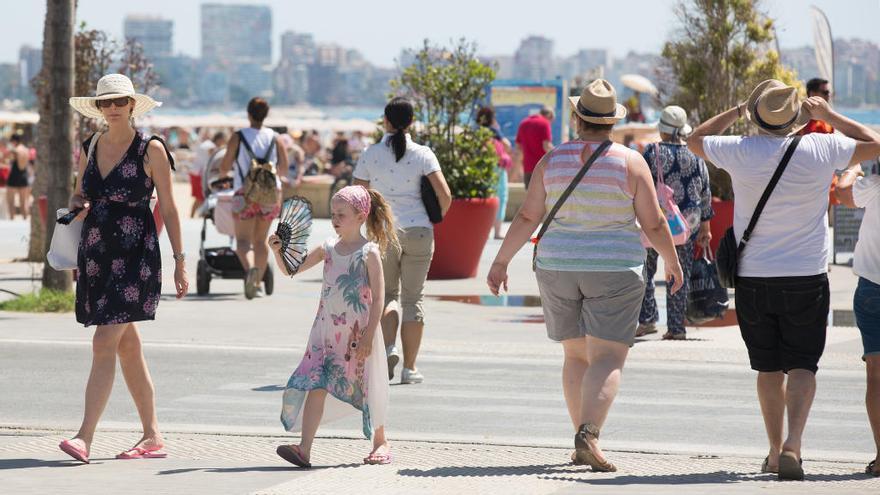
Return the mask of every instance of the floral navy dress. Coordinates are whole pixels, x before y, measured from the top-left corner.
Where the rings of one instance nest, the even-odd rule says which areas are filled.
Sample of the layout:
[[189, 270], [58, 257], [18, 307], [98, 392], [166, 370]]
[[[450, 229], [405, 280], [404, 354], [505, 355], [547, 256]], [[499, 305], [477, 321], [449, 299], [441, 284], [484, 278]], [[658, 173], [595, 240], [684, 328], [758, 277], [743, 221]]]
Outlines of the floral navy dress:
[[[130, 146], [120, 161], [102, 179], [97, 163], [97, 145], [85, 169], [82, 179], [82, 194], [92, 205], [84, 221], [78, 253], [78, 270], [76, 292], [76, 320], [86, 326], [117, 324], [154, 319], [161, 291], [161, 260], [156, 225], [149, 207], [154, 188], [153, 180], [146, 175], [143, 165], [148, 142], [158, 137], [147, 138], [137, 132]], [[90, 138], [83, 143], [84, 154], [88, 151]]]
[[367, 252], [379, 249], [375, 243], [368, 242], [360, 249], [346, 256], [340, 254], [335, 250], [336, 239], [325, 242], [324, 279], [318, 312], [313, 324], [304, 356], [289, 380], [284, 392], [281, 421], [287, 431], [300, 431], [302, 421], [302, 409], [309, 390], [325, 389], [328, 393], [321, 422], [325, 423], [357, 411], [361, 411], [363, 434], [370, 439], [374, 430], [385, 424], [389, 395], [387, 363], [381, 330], [374, 332], [371, 355], [363, 360], [357, 359], [356, 350], [368, 323], [372, 298], [366, 264]]

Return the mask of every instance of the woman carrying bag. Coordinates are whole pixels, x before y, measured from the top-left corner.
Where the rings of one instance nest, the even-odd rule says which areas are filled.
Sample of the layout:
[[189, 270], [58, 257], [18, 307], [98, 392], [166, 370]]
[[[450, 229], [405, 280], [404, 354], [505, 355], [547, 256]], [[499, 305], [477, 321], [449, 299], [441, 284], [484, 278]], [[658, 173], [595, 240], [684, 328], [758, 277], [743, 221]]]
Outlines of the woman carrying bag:
[[88, 464], [90, 449], [97, 424], [109, 398], [114, 381], [117, 356], [127, 385], [137, 408], [143, 427], [143, 435], [132, 447], [116, 456], [121, 459], [165, 458], [163, 439], [159, 431], [154, 400], [154, 387], [141, 348], [141, 339], [134, 322], [154, 319], [161, 292], [161, 258], [156, 225], [148, 204], [155, 190], [159, 200], [159, 206], [172, 248], [175, 265], [174, 278], [177, 299], [184, 297], [188, 289], [178, 214], [172, 193], [172, 177], [173, 161], [161, 138], [144, 136], [133, 127], [133, 119], [161, 104], [148, 96], [136, 93], [129, 78], [120, 74], [109, 74], [98, 80], [96, 97], [75, 97], [70, 99], [71, 107], [86, 117], [105, 120], [108, 131], [93, 136], [84, 142], [78, 165], [78, 177], [69, 209], [81, 211], [77, 221], [83, 221], [77, 259], [78, 271], [76, 283], [76, 318], [87, 327], [95, 325], [92, 366], [85, 394], [85, 410], [82, 425], [74, 438], [62, 441], [58, 447], [75, 459]]

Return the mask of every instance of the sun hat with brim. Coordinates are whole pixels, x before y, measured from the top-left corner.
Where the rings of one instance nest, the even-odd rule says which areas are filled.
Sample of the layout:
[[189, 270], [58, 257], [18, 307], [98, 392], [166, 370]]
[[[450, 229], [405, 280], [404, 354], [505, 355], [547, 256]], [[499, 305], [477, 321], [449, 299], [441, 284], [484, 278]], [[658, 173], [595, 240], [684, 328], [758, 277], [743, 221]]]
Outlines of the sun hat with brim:
[[132, 117], [138, 117], [161, 105], [161, 102], [157, 102], [147, 95], [135, 93], [132, 81], [123, 74], [110, 74], [102, 77], [97, 83], [96, 96], [92, 97], [71, 97], [68, 102], [74, 110], [87, 117], [99, 119], [103, 117], [101, 110], [96, 107], [96, 101], [126, 97], [132, 98], [135, 102]]
[[584, 88], [580, 97], [569, 97], [569, 101], [578, 117], [587, 122], [598, 124], [614, 124], [626, 117], [627, 111], [623, 105], [617, 103], [616, 92], [613, 86], [607, 81], [603, 79], [597, 79]]
[[692, 133], [692, 128], [687, 122], [687, 113], [681, 106], [671, 105], [666, 107], [662, 110], [658, 124], [657, 124], [659, 132], [670, 135], [687, 136]]
[[760, 132], [771, 135], [786, 136], [796, 132], [808, 122], [809, 116], [801, 110], [801, 102], [796, 88], [787, 85], [779, 80], [769, 79], [758, 84], [747, 101], [745, 110], [748, 120], [758, 128]]

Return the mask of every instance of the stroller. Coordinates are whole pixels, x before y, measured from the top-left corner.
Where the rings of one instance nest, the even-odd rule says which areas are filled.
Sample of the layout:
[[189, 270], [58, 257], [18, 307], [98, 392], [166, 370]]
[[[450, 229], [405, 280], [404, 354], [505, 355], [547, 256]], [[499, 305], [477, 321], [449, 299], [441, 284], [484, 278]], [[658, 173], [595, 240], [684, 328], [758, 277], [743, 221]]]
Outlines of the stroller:
[[[234, 234], [234, 223], [232, 212], [233, 180], [231, 176], [220, 176], [219, 167], [226, 150], [220, 150], [210, 159], [202, 176], [202, 187], [206, 198], [200, 210], [203, 221], [200, 237], [199, 258], [196, 271], [197, 293], [200, 297], [209, 294], [211, 278], [236, 279], [245, 279], [245, 272], [232, 246]], [[213, 222], [218, 232], [229, 236], [229, 245], [220, 247], [205, 247], [206, 229], [209, 218]], [[266, 296], [274, 292], [274, 277], [271, 265], [267, 265], [262, 281]]]

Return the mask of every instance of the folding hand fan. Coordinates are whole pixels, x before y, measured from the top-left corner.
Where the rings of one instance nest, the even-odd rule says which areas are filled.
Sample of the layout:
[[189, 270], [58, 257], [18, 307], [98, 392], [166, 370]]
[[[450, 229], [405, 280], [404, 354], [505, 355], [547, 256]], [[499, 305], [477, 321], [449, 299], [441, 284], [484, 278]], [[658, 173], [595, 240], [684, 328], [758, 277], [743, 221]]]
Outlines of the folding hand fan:
[[306, 243], [310, 233], [312, 222], [312, 210], [311, 203], [306, 199], [295, 195], [283, 202], [277, 228], [275, 233], [281, 241], [281, 253], [285, 266], [290, 274], [295, 274], [307, 255]]

